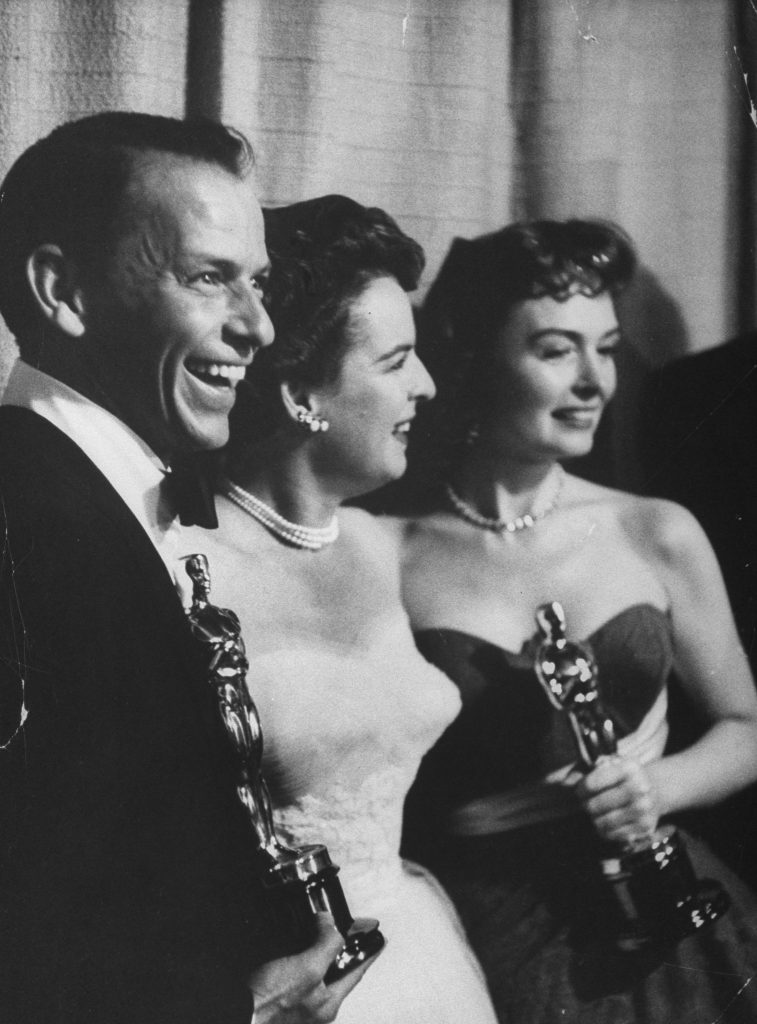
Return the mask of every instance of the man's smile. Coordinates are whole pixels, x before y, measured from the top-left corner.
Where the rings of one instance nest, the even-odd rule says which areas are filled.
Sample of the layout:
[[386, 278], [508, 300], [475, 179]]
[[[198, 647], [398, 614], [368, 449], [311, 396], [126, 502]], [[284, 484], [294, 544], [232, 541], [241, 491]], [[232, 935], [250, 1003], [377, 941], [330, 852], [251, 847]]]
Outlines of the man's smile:
[[192, 358], [186, 360], [185, 367], [190, 374], [207, 385], [226, 388], [235, 388], [244, 377], [246, 370], [246, 365], [233, 364]]

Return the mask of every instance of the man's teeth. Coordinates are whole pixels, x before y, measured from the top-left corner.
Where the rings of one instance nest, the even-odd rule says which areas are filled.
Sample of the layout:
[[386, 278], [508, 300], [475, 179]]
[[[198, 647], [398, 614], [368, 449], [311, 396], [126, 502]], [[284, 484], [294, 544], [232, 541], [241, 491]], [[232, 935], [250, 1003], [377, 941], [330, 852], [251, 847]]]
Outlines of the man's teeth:
[[409, 421], [404, 423], [399, 424], [395, 429], [395, 433], [409, 433], [411, 425]]
[[192, 373], [201, 379], [209, 380], [214, 383], [219, 383], [221, 380], [234, 387], [245, 377], [246, 367], [242, 366], [213, 362], [193, 363], [189, 367]]

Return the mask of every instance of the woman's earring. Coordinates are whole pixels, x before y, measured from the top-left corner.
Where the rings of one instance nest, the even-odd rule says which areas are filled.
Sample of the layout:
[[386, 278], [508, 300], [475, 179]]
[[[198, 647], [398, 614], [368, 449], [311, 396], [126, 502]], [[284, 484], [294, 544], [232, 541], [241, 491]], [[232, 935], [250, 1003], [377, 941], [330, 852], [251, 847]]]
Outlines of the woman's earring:
[[329, 428], [329, 421], [318, 414], [315, 414], [305, 408], [299, 407], [297, 410], [297, 421], [307, 427], [313, 433], [320, 432], [326, 432]]
[[470, 447], [474, 446], [479, 438], [480, 434], [480, 427], [478, 421], [473, 421], [468, 428], [465, 435], [465, 444]]

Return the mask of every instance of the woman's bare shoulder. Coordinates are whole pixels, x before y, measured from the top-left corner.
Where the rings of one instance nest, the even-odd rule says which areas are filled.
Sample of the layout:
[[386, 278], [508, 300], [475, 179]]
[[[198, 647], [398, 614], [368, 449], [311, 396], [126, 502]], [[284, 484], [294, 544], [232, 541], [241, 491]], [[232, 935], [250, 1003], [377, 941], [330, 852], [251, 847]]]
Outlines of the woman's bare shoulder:
[[706, 533], [694, 515], [684, 507], [673, 502], [657, 499], [650, 499], [646, 512], [646, 521], [648, 525], [648, 544], [662, 569], [668, 573], [671, 586], [686, 586], [695, 591], [703, 589], [708, 590], [721, 581], [721, 573], [716, 557]]
[[582, 481], [576, 490], [584, 500], [604, 508], [622, 532], [635, 546], [665, 563], [672, 564], [688, 559], [709, 548], [709, 543], [695, 516], [683, 506], [665, 499], [637, 495], [630, 492]]

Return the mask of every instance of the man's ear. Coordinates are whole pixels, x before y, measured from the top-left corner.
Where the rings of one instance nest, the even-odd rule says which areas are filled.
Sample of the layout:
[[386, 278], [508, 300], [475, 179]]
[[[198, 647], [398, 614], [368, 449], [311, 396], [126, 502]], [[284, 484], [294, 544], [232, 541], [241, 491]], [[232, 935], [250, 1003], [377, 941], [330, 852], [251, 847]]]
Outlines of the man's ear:
[[81, 291], [76, 282], [76, 268], [57, 245], [44, 244], [39, 246], [32, 252], [27, 261], [27, 278], [38, 308], [48, 322], [54, 325], [62, 332], [72, 338], [81, 337], [85, 331], [84, 306]]

